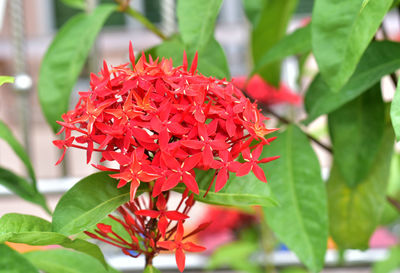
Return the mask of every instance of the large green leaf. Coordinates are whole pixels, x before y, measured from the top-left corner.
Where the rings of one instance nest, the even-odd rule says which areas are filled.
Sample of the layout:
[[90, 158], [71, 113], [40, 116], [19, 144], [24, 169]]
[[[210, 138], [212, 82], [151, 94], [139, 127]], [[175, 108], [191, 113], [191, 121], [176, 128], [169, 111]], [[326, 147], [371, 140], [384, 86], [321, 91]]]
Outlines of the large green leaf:
[[327, 182], [329, 215], [330, 219], [330, 234], [340, 249], [344, 249], [349, 248], [364, 249], [368, 248], [368, 244], [370, 237], [379, 223], [386, 199], [385, 198], [389, 173], [390, 161], [392, 157], [394, 135], [391, 128], [386, 128], [379, 150], [374, 159], [373, 165], [365, 179], [354, 187], [349, 187], [339, 171], [336, 164], [333, 165], [328, 183]]
[[98, 246], [81, 239], [72, 240], [66, 236], [58, 233], [52, 232], [51, 227], [51, 223], [43, 219], [36, 216], [12, 213], [3, 215], [0, 219], [0, 243], [7, 242], [22, 243], [32, 245], [60, 245], [64, 247], [74, 249], [92, 256], [97, 259], [106, 266], [104, 257]]
[[28, 201], [39, 205], [43, 208], [48, 212], [50, 212], [46, 204], [45, 198], [42, 194], [35, 190], [33, 186], [25, 179], [21, 177], [6, 169], [0, 167], [0, 184], [7, 188], [9, 190], [16, 194], [22, 198]]
[[102, 273], [113, 272], [108, 270], [97, 260], [88, 255], [64, 249], [52, 249], [54, 250], [36, 251], [28, 252], [24, 254], [25, 259], [26, 258], [39, 269], [44, 271], [47, 273], [59, 273], [63, 272], [68, 273]]
[[[207, 76], [212, 76], [218, 78], [225, 78], [229, 79], [230, 77], [229, 69], [225, 54], [222, 48], [218, 42], [212, 37], [208, 42], [198, 53], [198, 65], [197, 67], [199, 72]], [[183, 54], [185, 47], [180, 37], [178, 36], [174, 36], [169, 40], [165, 41], [159, 45], [153, 48], [148, 51], [153, 57], [161, 57], [172, 58], [175, 66], [182, 64]], [[191, 60], [194, 56], [194, 51], [187, 51], [189, 60]]]
[[[215, 185], [213, 185], [205, 198], [204, 196], [208, 188], [214, 174], [213, 171], [196, 170], [196, 180], [199, 186], [199, 195], [194, 195], [195, 199], [201, 202], [212, 204], [230, 206], [242, 206], [242, 207], [255, 205], [266, 206], [277, 206], [278, 204], [270, 189], [269, 185], [259, 181], [253, 173], [251, 173], [244, 177], [237, 177], [232, 173], [227, 183], [218, 193], [215, 193]], [[173, 189], [179, 192], [183, 192], [186, 187], [180, 184]], [[268, 172], [266, 175], [268, 180], [269, 175]]]
[[260, 17], [261, 11], [263, 5], [263, 1], [265, 0], [242, 0], [243, 8], [247, 18], [249, 21], [253, 26], [253, 28], [257, 24]]
[[39, 271], [26, 259], [20, 254], [6, 245], [4, 244], [0, 244], [0, 273], [39, 273]]
[[297, 54], [303, 54], [309, 52], [311, 49], [311, 28], [309, 24], [308, 26], [298, 29], [283, 38], [268, 50], [256, 63], [256, 65], [251, 73], [252, 75], [263, 69], [268, 65], [276, 61], [280, 61], [286, 57]]
[[391, 73], [400, 67], [400, 43], [385, 41], [380, 42], [373, 42], [364, 53], [354, 74], [341, 91], [336, 93], [331, 91], [320, 75], [317, 75], [306, 93], [305, 104], [308, 116], [304, 123], [308, 124], [321, 115], [329, 113], [355, 98], [367, 90], [380, 80], [383, 76]]
[[77, 15], [72, 18], [60, 29], [47, 51], [44, 57], [40, 68], [38, 90], [39, 99], [45, 118], [51, 127], [55, 132], [59, 127], [56, 122], [60, 119], [62, 114], [68, 110], [70, 95], [95, 40], [104, 23], [111, 13], [116, 10], [116, 5], [100, 5], [91, 14], [82, 13]]
[[[129, 201], [129, 185], [121, 188], [117, 188], [118, 181], [110, 177], [108, 172], [99, 172], [84, 178], [76, 184], [68, 191], [63, 195], [57, 205], [53, 215], [53, 231], [66, 235], [72, 235], [88, 229], [99, 222], [121, 205]], [[143, 182], [137, 191], [137, 195], [143, 193], [146, 187]]]
[[278, 139], [271, 144], [264, 152], [262, 156], [269, 156], [277, 154], [282, 158], [264, 165], [263, 168], [267, 174], [270, 174], [269, 185], [281, 206], [270, 208], [264, 208], [264, 212], [268, 223], [279, 239], [290, 248], [309, 269], [314, 272], [319, 272], [323, 266], [328, 236], [328, 225], [326, 191], [321, 175], [320, 165], [307, 137], [298, 127], [291, 125], [282, 133], [278, 135]]
[[317, 61], [321, 73], [328, 85], [334, 91], [339, 91], [349, 79], [353, 73], [359, 60], [381, 23], [385, 15], [392, 4], [393, 0], [349, 0], [345, 1], [335, 0], [320, 0], [315, 2], [312, 17], [312, 42], [313, 52]]
[[396, 136], [396, 138], [399, 142], [400, 138], [400, 84], [398, 84], [397, 87], [393, 100], [391, 104], [390, 114], [391, 118], [391, 120]]
[[395, 271], [396, 269], [400, 268], [400, 247], [396, 246], [398, 247], [393, 247], [390, 251], [389, 256], [385, 259], [374, 264], [372, 272], [375, 273], [391, 273]]
[[375, 156], [379, 149], [382, 140], [385, 124], [385, 114], [384, 105], [381, 94], [380, 84], [375, 84], [370, 90], [348, 103], [328, 115], [328, 121], [333, 148], [334, 158], [335, 163], [343, 178], [349, 187], [354, 187], [366, 177], [373, 163]]
[[8, 145], [12, 148], [15, 153], [20, 159], [24, 164], [28, 172], [30, 179], [32, 180], [33, 188], [36, 192], [36, 178], [34, 170], [28, 155], [23, 147], [18, 141], [15, 137], [12, 132], [9, 128], [4, 122], [0, 121], [0, 138], [7, 142]]
[[180, 33], [184, 44], [191, 50], [202, 50], [213, 36], [215, 23], [218, 14], [223, 1], [221, 0], [204, 0], [200, 1], [194, 0], [179, 0], [177, 7], [177, 15]]
[[85, 10], [86, 8], [86, 4], [85, 0], [61, 0], [65, 5], [75, 8]]
[[[258, 63], [266, 52], [274, 45], [285, 36], [287, 25], [291, 17], [291, 16], [297, 5], [298, 0], [288, 0], [284, 1], [278, 0], [263, 1], [263, 6], [257, 23], [253, 28], [251, 36], [251, 47], [254, 65], [258, 67]], [[280, 62], [275, 62], [265, 66], [257, 72], [266, 80], [266, 81], [273, 85], [278, 86], [280, 82]]]
[[6, 83], [13, 83], [14, 81], [14, 77], [10, 76], [0, 76], [0, 86]]

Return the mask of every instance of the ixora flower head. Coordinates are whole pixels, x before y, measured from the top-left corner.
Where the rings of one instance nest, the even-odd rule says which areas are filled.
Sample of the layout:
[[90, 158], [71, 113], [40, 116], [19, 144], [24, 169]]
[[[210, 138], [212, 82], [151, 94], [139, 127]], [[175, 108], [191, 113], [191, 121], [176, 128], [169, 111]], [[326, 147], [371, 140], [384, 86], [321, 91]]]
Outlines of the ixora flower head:
[[[176, 254], [178, 268], [183, 271], [186, 251], [202, 251], [203, 247], [181, 241], [205, 228], [205, 224], [184, 236], [183, 224], [187, 219], [189, 210], [194, 205], [193, 194], [201, 193], [196, 178], [195, 169], [207, 170], [214, 173], [209, 188], [215, 183], [216, 193], [225, 187], [231, 173], [242, 176], [252, 171], [262, 182], [266, 182], [265, 174], [259, 165], [279, 157], [260, 158], [263, 147], [274, 139], [264, 137], [277, 129], [267, 129], [263, 122], [266, 118], [260, 112], [255, 104], [245, 97], [241, 91], [228, 81], [207, 77], [197, 72], [197, 53], [189, 69], [185, 52], [183, 66], [173, 67], [171, 59], [153, 60], [150, 55], [147, 62], [144, 53], [136, 63], [131, 44], [130, 47], [130, 63], [110, 68], [105, 62], [99, 75], [91, 74], [90, 91], [80, 93], [80, 98], [75, 108], [62, 116], [63, 121], [58, 122], [62, 127], [61, 132], [65, 132], [65, 139], [53, 141], [55, 145], [65, 150], [57, 164], [61, 162], [67, 148], [72, 147], [87, 150], [87, 163], [91, 161], [92, 153], [97, 152], [101, 154], [100, 162], [116, 162], [119, 167], [114, 169], [98, 164], [93, 164], [97, 169], [115, 172], [109, 176], [119, 180], [118, 188], [130, 184], [130, 202], [117, 209], [122, 218], [109, 216], [125, 228], [131, 238], [130, 242], [116, 234], [110, 225], [98, 224], [96, 234], [88, 232], [90, 236], [107, 242], [121, 248], [125, 254], [135, 257], [145, 253], [147, 261], [163, 250], [173, 250]], [[179, 184], [183, 184], [186, 189], [179, 204], [175, 210], [167, 210], [169, 191]], [[148, 183], [149, 199], [143, 200], [135, 197], [136, 191], [141, 183]]]

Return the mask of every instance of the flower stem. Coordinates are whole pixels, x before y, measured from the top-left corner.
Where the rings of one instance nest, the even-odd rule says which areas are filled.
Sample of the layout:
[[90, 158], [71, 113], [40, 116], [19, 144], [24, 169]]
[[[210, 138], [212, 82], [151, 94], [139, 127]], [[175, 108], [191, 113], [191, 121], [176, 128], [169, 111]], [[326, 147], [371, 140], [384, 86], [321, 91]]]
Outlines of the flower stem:
[[139, 12], [136, 10], [135, 10], [128, 6], [129, 7], [125, 7], [122, 11], [127, 14], [133, 18], [134, 18], [144, 25], [144, 26], [159, 37], [163, 40], [166, 40], [167, 38], [157, 27], [144, 16]]

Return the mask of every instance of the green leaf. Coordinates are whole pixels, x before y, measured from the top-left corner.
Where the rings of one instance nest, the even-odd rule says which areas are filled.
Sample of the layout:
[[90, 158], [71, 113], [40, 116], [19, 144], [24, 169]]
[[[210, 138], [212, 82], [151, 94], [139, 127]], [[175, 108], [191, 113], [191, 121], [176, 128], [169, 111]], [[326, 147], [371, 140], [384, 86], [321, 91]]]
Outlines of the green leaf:
[[250, 256], [255, 253], [259, 250], [259, 246], [257, 242], [243, 241], [237, 241], [222, 246], [215, 250], [209, 260], [207, 267], [208, 270], [214, 270], [218, 268], [224, 268], [228, 266], [236, 271], [256, 273], [260, 273], [263, 272], [260, 267], [256, 265], [256, 263], [250, 261]]
[[[255, 205], [266, 206], [277, 206], [278, 204], [268, 185], [258, 180], [254, 174], [252, 173], [244, 177], [237, 177], [232, 173], [225, 187], [215, 194], [215, 185], [213, 185], [205, 198], [204, 196], [208, 188], [214, 174], [213, 171], [196, 170], [196, 180], [199, 186], [199, 195], [194, 195], [195, 199], [201, 202], [218, 205], [231, 206], [241, 206], [243, 207]], [[173, 189], [178, 192], [182, 192], [186, 189], [183, 185], [179, 185]]]
[[64, 4], [73, 8], [75, 8], [79, 9], [84, 10], [86, 9], [86, 5], [85, 0], [61, 0]]
[[396, 246], [398, 247], [393, 247], [390, 251], [389, 257], [385, 259], [374, 264], [372, 270], [373, 273], [390, 273], [395, 272], [393, 271], [399, 268], [400, 268], [400, 247]]
[[[129, 201], [129, 185], [121, 188], [117, 188], [118, 181], [110, 177], [108, 172], [99, 172], [86, 177], [81, 180], [62, 196], [55, 209], [52, 223], [53, 231], [66, 235], [72, 235], [88, 229], [99, 222], [121, 205]], [[142, 182], [140, 187], [137, 191], [138, 195], [145, 191], [146, 186]]]
[[276, 61], [280, 61], [289, 56], [297, 54], [303, 54], [309, 52], [311, 49], [311, 28], [309, 24], [308, 26], [298, 29], [283, 38], [273, 46], [257, 61], [256, 65], [250, 75], [256, 74], [259, 70], [263, 70], [266, 66]]
[[143, 272], [144, 273], [161, 273], [161, 271], [154, 267], [155, 266], [149, 265], [148, 265]]
[[10, 76], [0, 76], [0, 86], [6, 83], [14, 83], [14, 77]]
[[390, 114], [393, 127], [395, 132], [396, 138], [399, 142], [400, 138], [400, 84], [398, 84], [397, 87], [393, 100], [391, 104]]
[[15, 137], [12, 132], [9, 128], [4, 122], [0, 121], [0, 138], [7, 142], [8, 145], [12, 148], [15, 153], [20, 159], [24, 164], [32, 181], [33, 188], [36, 192], [36, 178], [34, 170], [28, 155], [23, 147], [18, 141]]
[[100, 5], [91, 14], [82, 13], [73, 17], [60, 29], [47, 51], [42, 61], [39, 74], [38, 93], [39, 99], [45, 118], [55, 133], [59, 127], [56, 121], [60, 119], [62, 114], [68, 111], [70, 95], [79, 76], [94, 42], [104, 23], [114, 10], [115, 12], [117, 5]]
[[312, 17], [312, 46], [315, 57], [322, 75], [328, 85], [335, 92], [340, 90], [350, 78], [354, 71], [361, 57], [374, 35], [394, 0], [350, 0], [346, 1], [332, 0], [320, 0], [315, 2]]
[[17, 243], [22, 243], [32, 245], [60, 245], [64, 247], [73, 249], [87, 254], [97, 259], [106, 266], [107, 266], [103, 255], [98, 246], [81, 239], [72, 240], [66, 236], [58, 233], [52, 232], [51, 227], [51, 223], [43, 219], [36, 216], [12, 213], [3, 215], [0, 219], [0, 243], [7, 241]]
[[[258, 63], [266, 52], [274, 45], [285, 36], [287, 25], [297, 5], [298, 0], [288, 0], [284, 1], [278, 0], [271, 0], [267, 1], [264, 1], [259, 20], [253, 28], [251, 36], [251, 48], [254, 65], [257, 67]], [[275, 62], [263, 67], [264, 68], [257, 71], [266, 81], [275, 86], [279, 86], [280, 80], [280, 62]]]
[[75, 273], [105, 273], [109, 272], [99, 261], [88, 255], [64, 249], [52, 249], [54, 250], [36, 251], [28, 252], [24, 254], [25, 259], [26, 258], [39, 269], [44, 271], [47, 273], [58, 273], [62, 272]]
[[20, 197], [28, 201], [39, 205], [43, 208], [48, 212], [49, 212], [44, 196], [33, 188], [31, 184], [23, 178], [6, 169], [0, 167], [0, 184], [7, 188], [9, 190], [16, 194]]
[[182, 39], [184, 43], [191, 51], [202, 50], [213, 36], [216, 19], [222, 4], [222, 0], [204, 0], [200, 1], [194, 0], [179, 0], [177, 6], [177, 15], [179, 28]]
[[256, 26], [260, 18], [261, 10], [261, 9], [263, 5], [263, 0], [243, 0], [242, 2], [244, 10], [245, 13], [248, 20], [249, 20], [253, 27]]
[[281, 155], [279, 159], [262, 166], [265, 172], [270, 175], [269, 184], [280, 205], [279, 207], [269, 208], [264, 208], [264, 213], [268, 223], [279, 239], [290, 248], [309, 269], [314, 272], [318, 272], [323, 268], [328, 236], [327, 201], [325, 187], [321, 176], [321, 172], [319, 162], [305, 134], [296, 126], [290, 125], [283, 133], [279, 134], [277, 140], [267, 147], [262, 155], [265, 157], [275, 155]]
[[26, 259], [20, 254], [11, 248], [4, 244], [0, 244], [0, 273], [39, 273], [39, 271]]
[[355, 98], [367, 90], [379, 81], [384, 76], [391, 73], [400, 68], [400, 43], [385, 41], [380, 42], [373, 42], [368, 48], [361, 59], [357, 68], [354, 74], [341, 91], [336, 93], [331, 91], [320, 75], [317, 75], [307, 91], [305, 101], [305, 106], [308, 116], [304, 123], [308, 124], [321, 115], [329, 113]]
[[374, 158], [378, 151], [383, 137], [385, 122], [385, 117], [384, 103], [382, 99], [380, 84], [377, 84], [357, 98], [338, 109], [328, 115], [328, 123], [333, 147], [334, 161], [343, 178], [349, 187], [353, 187], [364, 180], [373, 164]]
[[[212, 76], [218, 78], [230, 78], [229, 67], [223, 50], [219, 43], [213, 38], [211, 38], [202, 50], [198, 51], [198, 71], [206, 76]], [[148, 53], [153, 57], [159, 57], [172, 58], [175, 66], [182, 64], [183, 58], [183, 54], [185, 47], [180, 37], [178, 36], [173, 36], [172, 38], [149, 50]], [[189, 60], [193, 59], [195, 52], [189, 51], [187, 52]]]
[[374, 159], [373, 165], [367, 177], [360, 183], [354, 187], [349, 187], [339, 171], [337, 165], [333, 165], [327, 186], [328, 196], [328, 203], [330, 223], [330, 234], [340, 249], [345, 249], [349, 248], [364, 249], [368, 248], [368, 244], [370, 237], [378, 225], [381, 218], [381, 214], [386, 201], [385, 197], [389, 172], [390, 162], [392, 155], [394, 140], [393, 133], [391, 128], [385, 128], [384, 136], [377, 154]]

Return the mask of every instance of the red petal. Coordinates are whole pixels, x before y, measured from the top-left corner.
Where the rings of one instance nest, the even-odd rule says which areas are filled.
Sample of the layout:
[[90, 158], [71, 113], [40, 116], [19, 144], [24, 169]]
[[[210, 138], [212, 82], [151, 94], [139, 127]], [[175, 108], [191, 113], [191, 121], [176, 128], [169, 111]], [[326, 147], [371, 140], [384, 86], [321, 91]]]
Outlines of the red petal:
[[175, 187], [181, 180], [181, 178], [180, 174], [176, 173], [175, 173], [171, 175], [170, 175], [166, 181], [164, 183], [162, 187], [162, 191], [166, 191], [171, 189]]
[[228, 179], [228, 172], [227, 168], [223, 168], [219, 170], [216, 181], [215, 188], [215, 192], [217, 192], [221, 190], [225, 185]]
[[252, 164], [248, 162], [246, 162], [241, 165], [236, 173], [236, 176], [240, 177], [241, 176], [247, 175], [251, 170], [252, 166]]
[[194, 74], [196, 70], [198, 61], [198, 52], [196, 51], [194, 58], [192, 62], [191, 67], [189, 73]]
[[177, 170], [179, 169], [181, 164], [173, 157], [170, 155], [166, 153], [163, 153], [161, 157], [162, 157], [163, 161], [167, 167], [171, 169], [172, 170]]
[[183, 70], [186, 71], [187, 71], [188, 64], [187, 55], [184, 49], [183, 56]]
[[200, 149], [204, 147], [204, 143], [200, 141], [194, 140], [184, 140], [180, 141], [181, 144], [186, 147], [194, 149]]
[[130, 190], [130, 200], [133, 201], [136, 195], [136, 191], [140, 184], [136, 179], [135, 179], [131, 181]]
[[257, 178], [263, 182], [267, 183], [267, 182], [264, 171], [263, 171], [261, 167], [256, 164], [254, 164], [253, 167], [253, 172]]
[[160, 195], [157, 200], [156, 206], [159, 211], [165, 210], [166, 208], [166, 200], [164, 196], [165, 195]]
[[263, 145], [259, 144], [253, 151], [252, 154], [253, 159], [257, 159], [259, 158], [261, 154], [263, 149]]
[[160, 218], [158, 222], [158, 228], [160, 231], [163, 237], [164, 238], [165, 238], [165, 234], [168, 226], [168, 221], [165, 216], [164, 216], [160, 217]]
[[170, 219], [171, 220], [180, 221], [178, 220], [183, 220], [188, 218], [190, 217], [180, 212], [176, 211], [166, 211], [165, 213], [166, 217]]
[[192, 252], [201, 252], [205, 250], [206, 250], [206, 248], [195, 244], [191, 242], [186, 242], [188, 243], [183, 244], [183, 248], [185, 251]]
[[149, 210], [137, 210], [139, 211], [135, 211], [136, 216], [137, 215], [146, 216], [153, 218], [157, 218], [160, 214], [160, 212], [159, 211]]
[[226, 120], [226, 128], [229, 136], [232, 137], [235, 135], [236, 127], [235, 123], [234, 123], [232, 118], [230, 118]]
[[157, 246], [164, 248], [164, 249], [173, 250], [177, 247], [176, 243], [172, 241], [159, 241], [158, 243], [157, 241]]
[[177, 230], [175, 236], [175, 242], [177, 242], [177, 243], [182, 241], [183, 236], [184, 232], [184, 230], [183, 226], [182, 221], [179, 221], [178, 223]]
[[176, 261], [178, 268], [180, 272], [183, 272], [185, 267], [185, 255], [182, 249], [183, 248], [177, 248], [175, 253]]
[[130, 40], [129, 49], [129, 58], [133, 67], [134, 69], [135, 67], [135, 58], [133, 48], [132, 43]]
[[194, 193], [197, 194], [199, 194], [199, 190], [198, 185], [194, 177], [193, 176], [186, 173], [184, 173], [183, 176], [183, 182], [188, 188], [190, 190]]
[[279, 156], [272, 156], [274, 157], [269, 157], [261, 159], [262, 160], [257, 161], [257, 163], [266, 163], [277, 159], [281, 157]]
[[229, 144], [222, 140], [213, 140], [210, 144], [213, 149], [216, 150], [225, 150], [229, 148], [230, 146]]
[[189, 171], [196, 167], [196, 166], [200, 161], [202, 157], [202, 154], [200, 153], [198, 153], [184, 160], [184, 162], [182, 168], [185, 171]]

